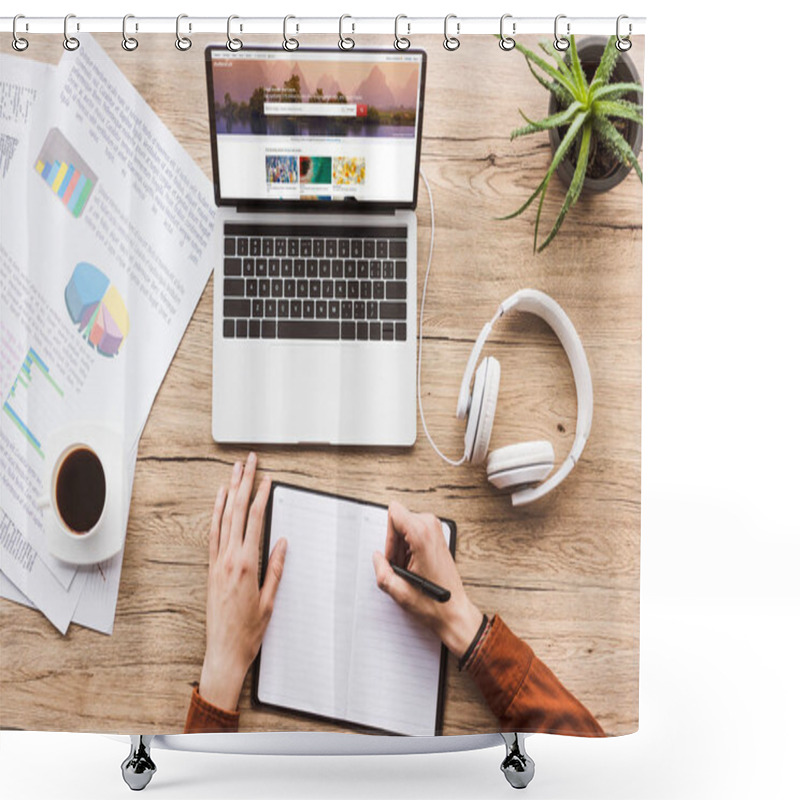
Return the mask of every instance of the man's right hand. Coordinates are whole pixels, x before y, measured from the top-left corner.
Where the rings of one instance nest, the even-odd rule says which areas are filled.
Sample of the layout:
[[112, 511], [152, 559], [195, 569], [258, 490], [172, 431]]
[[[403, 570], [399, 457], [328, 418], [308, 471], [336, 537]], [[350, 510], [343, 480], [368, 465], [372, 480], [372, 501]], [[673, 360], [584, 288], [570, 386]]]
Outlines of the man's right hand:
[[[438, 636], [449, 650], [459, 659], [463, 656], [477, 633], [484, 616], [467, 596], [452, 556], [447, 546], [440, 521], [431, 514], [420, 514], [411, 512], [398, 502], [389, 505], [386, 545], [384, 554], [377, 551], [373, 554], [373, 562], [378, 586], [389, 595], [403, 608], [418, 618]], [[439, 603], [394, 573], [391, 564], [403, 567], [449, 590], [452, 594], [448, 601]]]

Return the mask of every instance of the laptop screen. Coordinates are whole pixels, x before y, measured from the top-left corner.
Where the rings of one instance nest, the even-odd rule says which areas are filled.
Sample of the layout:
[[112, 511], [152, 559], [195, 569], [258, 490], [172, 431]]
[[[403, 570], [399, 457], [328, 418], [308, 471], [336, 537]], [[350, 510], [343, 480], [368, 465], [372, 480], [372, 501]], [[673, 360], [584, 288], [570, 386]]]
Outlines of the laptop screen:
[[424, 80], [424, 53], [417, 51], [350, 51], [301, 49], [290, 53], [281, 49], [245, 48], [233, 53], [221, 46], [207, 49], [207, 65], [215, 186], [219, 203], [278, 201], [284, 203], [339, 201], [408, 207], [415, 206]]

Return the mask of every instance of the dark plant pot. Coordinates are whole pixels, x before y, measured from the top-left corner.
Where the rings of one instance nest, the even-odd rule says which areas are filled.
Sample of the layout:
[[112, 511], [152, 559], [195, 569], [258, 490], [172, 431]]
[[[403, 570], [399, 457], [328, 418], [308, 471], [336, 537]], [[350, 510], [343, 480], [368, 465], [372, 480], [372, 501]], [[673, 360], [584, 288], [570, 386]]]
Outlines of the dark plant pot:
[[[607, 38], [596, 36], [583, 39], [577, 42], [580, 59], [589, 82], [607, 45]], [[583, 190], [598, 193], [608, 191], [623, 181], [633, 167], [617, 162], [616, 166], [608, 173], [602, 177], [585, 177]], [[620, 53], [612, 77], [613, 82], [633, 82], [640, 83], [640, 77], [628, 53]], [[641, 150], [643, 134], [641, 125], [631, 122], [628, 127], [625, 137], [638, 159]], [[555, 171], [565, 187], [569, 186], [574, 175], [575, 165], [565, 156]], [[550, 129], [549, 136], [552, 150], [554, 154], [562, 141], [562, 129]], [[550, 95], [549, 114], [555, 113], [560, 109], [555, 96]], [[642, 103], [642, 93], [636, 93], [636, 102]], [[569, 51], [565, 57], [569, 64]]]

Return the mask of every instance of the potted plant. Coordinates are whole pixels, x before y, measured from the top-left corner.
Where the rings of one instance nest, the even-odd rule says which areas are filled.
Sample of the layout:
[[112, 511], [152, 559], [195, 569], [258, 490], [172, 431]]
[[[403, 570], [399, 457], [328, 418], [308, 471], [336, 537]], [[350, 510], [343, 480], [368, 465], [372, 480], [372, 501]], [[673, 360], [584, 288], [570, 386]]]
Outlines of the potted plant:
[[[552, 242], [569, 210], [585, 188], [591, 191], [606, 191], [621, 182], [633, 167], [641, 181], [642, 171], [637, 159], [642, 139], [642, 87], [631, 59], [616, 48], [616, 37], [612, 36], [606, 41], [598, 37], [586, 38], [577, 48], [574, 36], [569, 37], [570, 46], [563, 57], [550, 42], [540, 42], [541, 49], [555, 61], [555, 66], [517, 42], [516, 47], [524, 56], [532, 74], [551, 94], [548, 116], [538, 121], [532, 120], [519, 110], [526, 124], [512, 132], [511, 139], [543, 131], [549, 131], [553, 157], [545, 176], [524, 204], [503, 220], [517, 217], [539, 198], [534, 235], [534, 250], [540, 252]], [[538, 232], [544, 198], [554, 172], [568, 188], [556, 220], [542, 245], [538, 247]]]

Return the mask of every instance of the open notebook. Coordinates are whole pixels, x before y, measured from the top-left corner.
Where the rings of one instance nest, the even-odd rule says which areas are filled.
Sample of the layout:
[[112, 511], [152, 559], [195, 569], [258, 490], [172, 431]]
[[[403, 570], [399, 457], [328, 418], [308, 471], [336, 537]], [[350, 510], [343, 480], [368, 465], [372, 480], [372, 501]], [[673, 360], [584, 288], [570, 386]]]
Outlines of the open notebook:
[[[281, 536], [288, 540], [284, 571], [255, 672], [253, 695], [255, 704], [281, 707], [343, 722], [408, 735], [436, 735], [441, 729], [446, 652], [438, 638], [409, 615], [377, 587], [371, 553], [384, 550], [387, 527], [387, 507], [278, 484], [273, 484], [265, 528], [265, 556]], [[455, 524], [443, 520], [443, 532], [452, 553], [455, 547]]]

